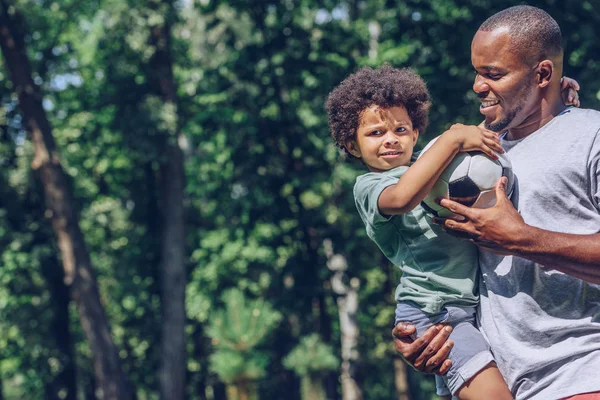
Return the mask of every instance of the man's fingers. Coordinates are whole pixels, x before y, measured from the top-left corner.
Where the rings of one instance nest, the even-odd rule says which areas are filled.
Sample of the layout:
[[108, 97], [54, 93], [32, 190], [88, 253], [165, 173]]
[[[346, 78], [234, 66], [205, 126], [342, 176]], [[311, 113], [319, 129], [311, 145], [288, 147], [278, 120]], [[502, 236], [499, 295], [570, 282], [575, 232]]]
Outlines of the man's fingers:
[[396, 352], [408, 361], [412, 362], [413, 355], [415, 351], [414, 349], [412, 335], [416, 330], [415, 326], [408, 324], [404, 322], [400, 322], [393, 328], [392, 333]]
[[506, 191], [506, 186], [508, 182], [508, 178], [504, 176], [498, 180], [498, 181], [495, 188], [496, 196], [496, 202], [497, 204], [501, 202], [508, 201], [508, 197]]
[[408, 324], [404, 322], [400, 322], [392, 329], [392, 334], [394, 338], [403, 339], [410, 336], [411, 335], [416, 331], [416, 327], [414, 325]]
[[452, 361], [450, 360], [445, 360], [439, 368], [440, 369], [436, 370], [432, 371], [438, 375], [446, 375], [452, 365]]
[[434, 373], [439, 370], [446, 361], [451, 361], [447, 359], [455, 343], [451, 340], [447, 340], [438, 352], [426, 362], [426, 372]]
[[469, 216], [471, 215], [472, 210], [465, 206], [459, 203], [446, 198], [442, 198], [439, 202], [440, 205], [450, 210], [451, 212], [465, 216], [470, 220]]
[[[446, 343], [453, 329], [449, 326], [446, 326], [438, 332], [432, 339], [427, 339], [422, 343], [423, 349], [415, 360], [414, 367], [421, 371], [427, 371], [427, 362], [433, 357], [439, 357], [440, 361], [446, 358], [449, 352]], [[425, 334], [415, 341], [415, 345], [419, 339], [424, 338]], [[433, 367], [430, 368], [432, 371]]]

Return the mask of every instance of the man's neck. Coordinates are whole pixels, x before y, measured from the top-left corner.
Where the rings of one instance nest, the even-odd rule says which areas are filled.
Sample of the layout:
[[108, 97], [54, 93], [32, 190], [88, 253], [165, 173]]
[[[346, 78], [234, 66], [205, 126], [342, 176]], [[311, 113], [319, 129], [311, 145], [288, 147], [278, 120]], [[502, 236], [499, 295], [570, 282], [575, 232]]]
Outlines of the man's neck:
[[551, 104], [542, 102], [541, 107], [528, 116], [524, 121], [514, 128], [510, 128], [506, 136], [506, 139], [511, 140], [519, 140], [531, 134], [539, 129], [549, 122], [566, 108], [561, 99], [559, 101], [555, 101]]

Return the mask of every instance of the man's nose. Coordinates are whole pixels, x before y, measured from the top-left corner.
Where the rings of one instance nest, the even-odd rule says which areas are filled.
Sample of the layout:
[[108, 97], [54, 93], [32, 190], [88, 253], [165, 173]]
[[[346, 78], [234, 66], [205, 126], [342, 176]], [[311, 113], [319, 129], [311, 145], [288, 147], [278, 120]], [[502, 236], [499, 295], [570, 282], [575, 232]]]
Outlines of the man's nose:
[[481, 93], [489, 91], [490, 89], [485, 79], [478, 74], [475, 78], [474, 81], [473, 86], [473, 90], [477, 93]]

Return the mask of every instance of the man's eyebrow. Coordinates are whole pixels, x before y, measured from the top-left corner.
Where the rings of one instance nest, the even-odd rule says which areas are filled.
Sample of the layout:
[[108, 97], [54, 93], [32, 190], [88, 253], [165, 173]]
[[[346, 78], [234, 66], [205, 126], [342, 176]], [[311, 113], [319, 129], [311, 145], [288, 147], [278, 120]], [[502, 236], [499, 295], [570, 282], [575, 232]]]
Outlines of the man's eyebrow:
[[485, 65], [477, 68], [477, 69], [481, 69], [489, 71], [492, 70], [502, 71], [503, 69], [493, 65]]

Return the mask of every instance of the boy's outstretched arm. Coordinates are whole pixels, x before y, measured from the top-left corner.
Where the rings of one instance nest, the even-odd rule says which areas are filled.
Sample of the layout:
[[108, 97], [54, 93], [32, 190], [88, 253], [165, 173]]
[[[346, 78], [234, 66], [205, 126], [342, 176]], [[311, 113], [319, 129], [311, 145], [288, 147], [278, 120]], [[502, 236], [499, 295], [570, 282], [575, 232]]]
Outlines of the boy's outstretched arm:
[[385, 188], [379, 197], [378, 204], [381, 213], [385, 215], [402, 214], [410, 211], [419, 204], [431, 189], [441, 174], [458, 152], [478, 150], [482, 151], [492, 158], [497, 159], [495, 152], [503, 153], [503, 151], [496, 133], [478, 128], [479, 127], [456, 124], [441, 135], [438, 139], [406, 172], [399, 180], [397, 184]]

